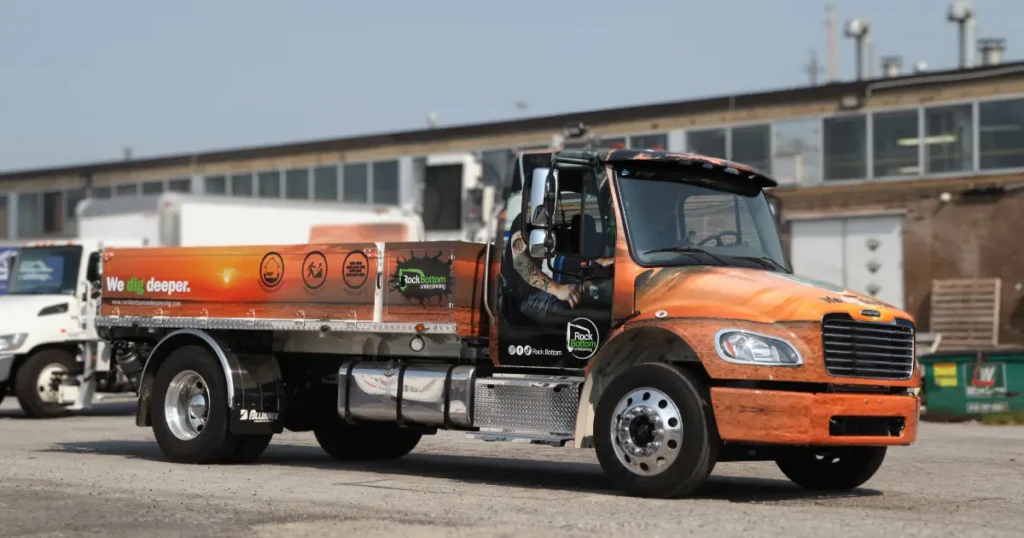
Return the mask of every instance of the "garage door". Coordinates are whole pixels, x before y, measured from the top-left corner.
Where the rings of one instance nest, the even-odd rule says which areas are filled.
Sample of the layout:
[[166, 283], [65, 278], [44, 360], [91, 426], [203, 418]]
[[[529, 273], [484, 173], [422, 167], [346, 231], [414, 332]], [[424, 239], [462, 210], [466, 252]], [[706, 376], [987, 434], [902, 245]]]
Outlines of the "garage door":
[[796, 274], [832, 283], [871, 296], [900, 308], [904, 306], [902, 231], [902, 215], [882, 215], [821, 219], [791, 220], [791, 263]]

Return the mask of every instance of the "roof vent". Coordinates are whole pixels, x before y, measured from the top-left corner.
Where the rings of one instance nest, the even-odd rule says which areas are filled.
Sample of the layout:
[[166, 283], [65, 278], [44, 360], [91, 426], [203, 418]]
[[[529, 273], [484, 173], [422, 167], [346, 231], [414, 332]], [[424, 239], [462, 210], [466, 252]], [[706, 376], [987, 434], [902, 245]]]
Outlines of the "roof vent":
[[915, 74], [919, 74], [926, 73], [929, 69], [927, 62], [923, 61], [919, 61], [914, 64], [913, 70]]
[[1004, 54], [1006, 47], [1006, 40], [1002, 38], [984, 38], [978, 40], [978, 51], [980, 52], [982, 65], [987, 66], [994, 66], [1002, 63]]
[[902, 56], [884, 56], [881, 60], [883, 76], [886, 78], [893, 78], [901, 76], [902, 64]]
[[975, 23], [974, 10], [971, 2], [964, 0], [956, 0], [950, 4], [947, 16], [948, 20], [957, 24], [959, 28], [959, 37], [960, 69], [968, 69], [974, 67], [974, 35]]
[[845, 29], [845, 35], [850, 38], [854, 39], [856, 43], [856, 53], [857, 79], [862, 80], [870, 77], [871, 64], [870, 53], [871, 42], [870, 41], [870, 27], [869, 22], [865, 19], [855, 18], [847, 22]]

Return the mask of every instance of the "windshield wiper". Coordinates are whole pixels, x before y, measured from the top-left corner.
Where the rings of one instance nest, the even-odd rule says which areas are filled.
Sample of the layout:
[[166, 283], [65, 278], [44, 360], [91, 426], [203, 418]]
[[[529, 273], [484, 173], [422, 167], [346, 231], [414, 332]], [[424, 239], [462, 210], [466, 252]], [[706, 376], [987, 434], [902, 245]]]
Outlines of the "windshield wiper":
[[729, 265], [729, 263], [721, 258], [703, 249], [692, 247], [665, 247], [647, 251], [642, 254], [646, 256], [650, 254], [658, 253], [670, 252], [688, 254], [703, 254], [711, 258], [725, 266]]
[[777, 269], [788, 273], [788, 269], [773, 259], [769, 257], [740, 256], [736, 258], [756, 263], [767, 269]]

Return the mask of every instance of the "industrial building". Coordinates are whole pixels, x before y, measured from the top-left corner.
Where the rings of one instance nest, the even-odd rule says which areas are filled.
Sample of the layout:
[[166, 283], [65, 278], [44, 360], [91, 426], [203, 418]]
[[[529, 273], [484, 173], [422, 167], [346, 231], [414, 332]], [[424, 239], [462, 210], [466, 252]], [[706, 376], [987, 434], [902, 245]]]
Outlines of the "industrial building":
[[483, 182], [493, 185], [506, 170], [514, 150], [553, 144], [567, 124], [583, 122], [605, 145], [692, 152], [731, 159], [765, 170], [781, 183], [772, 193], [778, 200], [783, 235], [795, 271], [875, 295], [918, 316], [921, 328], [928, 326], [928, 298], [933, 278], [998, 277], [1003, 281], [1000, 303], [1000, 341], [1024, 343], [1024, 247], [1017, 236], [1024, 228], [1024, 182], [1024, 63], [1002, 63], [1000, 43], [986, 42], [981, 64], [943, 72], [901, 73], [898, 63], [887, 57], [881, 77], [774, 91], [565, 114], [509, 121], [181, 155], [0, 173], [0, 241], [74, 236], [76, 202], [86, 197], [121, 197], [175, 190], [209, 195], [295, 199], [318, 203], [337, 201], [382, 205], [412, 205], [422, 210], [426, 228], [437, 239], [462, 227], [466, 192], [463, 155], [472, 154], [482, 165]]

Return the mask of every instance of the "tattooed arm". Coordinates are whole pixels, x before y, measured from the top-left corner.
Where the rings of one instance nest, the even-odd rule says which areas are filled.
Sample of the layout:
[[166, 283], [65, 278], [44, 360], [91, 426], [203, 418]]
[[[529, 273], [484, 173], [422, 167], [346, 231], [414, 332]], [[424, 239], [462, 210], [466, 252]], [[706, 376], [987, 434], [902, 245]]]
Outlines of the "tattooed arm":
[[573, 286], [556, 283], [552, 279], [542, 272], [535, 261], [527, 254], [527, 245], [520, 232], [516, 231], [511, 238], [512, 243], [511, 247], [514, 266], [516, 270], [528, 284], [537, 289], [548, 293], [566, 302], [572, 307], [576, 305], [580, 299], [579, 291]]

